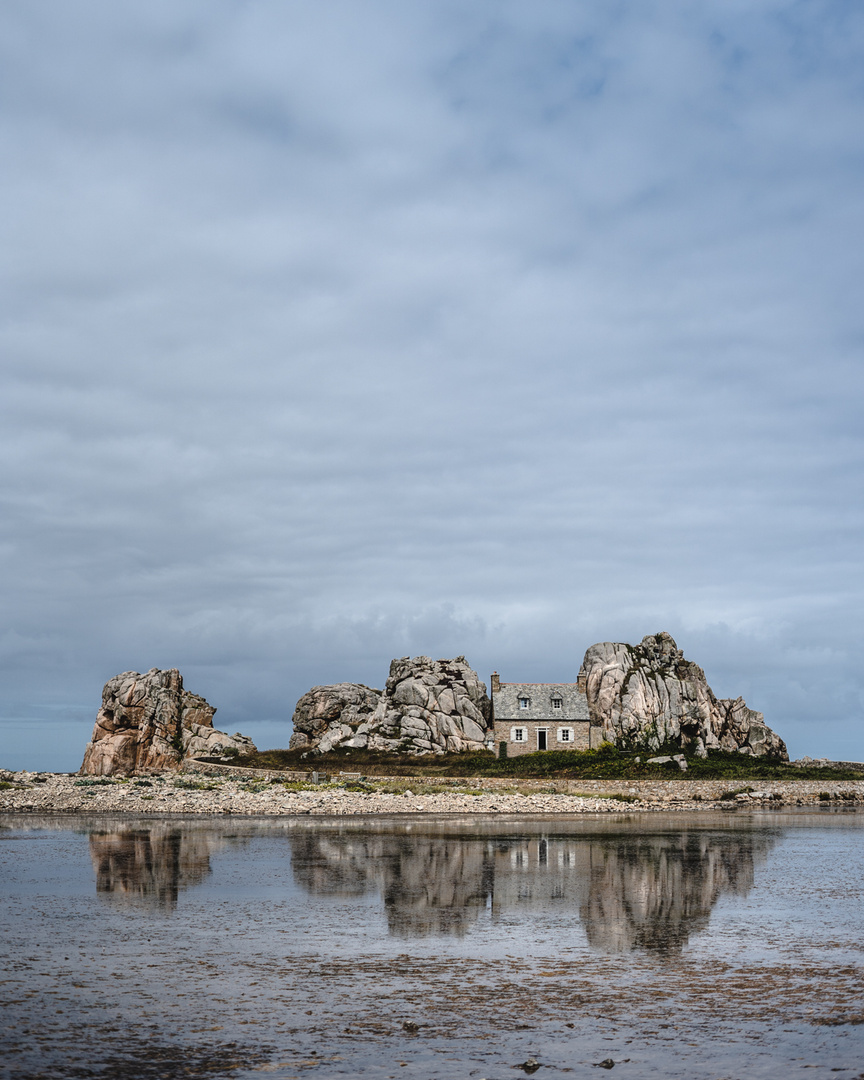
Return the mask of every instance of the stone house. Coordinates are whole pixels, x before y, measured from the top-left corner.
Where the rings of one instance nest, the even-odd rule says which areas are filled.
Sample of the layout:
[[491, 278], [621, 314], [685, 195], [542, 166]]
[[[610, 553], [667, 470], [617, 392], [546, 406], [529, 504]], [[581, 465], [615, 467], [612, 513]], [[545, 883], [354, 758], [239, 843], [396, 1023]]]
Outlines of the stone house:
[[577, 683], [501, 683], [498, 673], [494, 672], [491, 677], [491, 696], [495, 746], [502, 755], [502, 744], [506, 745], [506, 754], [510, 756], [540, 751], [573, 749], [584, 750], [600, 744], [601, 739], [600, 728], [591, 729], [584, 678], [581, 674]]

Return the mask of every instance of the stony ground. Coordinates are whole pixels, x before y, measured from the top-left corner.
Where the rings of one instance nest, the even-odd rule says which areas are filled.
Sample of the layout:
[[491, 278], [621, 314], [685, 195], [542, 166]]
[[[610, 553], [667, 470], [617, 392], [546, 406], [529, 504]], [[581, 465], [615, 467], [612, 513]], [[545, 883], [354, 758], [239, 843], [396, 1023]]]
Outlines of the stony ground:
[[864, 780], [772, 781], [741, 782], [735, 787], [728, 781], [545, 781], [492, 779], [424, 782], [415, 778], [375, 778], [361, 783], [353, 778], [333, 777], [330, 783], [314, 785], [305, 780], [282, 780], [277, 774], [209, 766], [199, 770], [120, 779], [61, 774], [0, 771], [0, 812], [72, 812], [276, 815], [339, 815], [403, 813], [487, 813], [524, 814], [619, 812], [623, 809], [646, 810], [685, 810], [731, 808], [742, 805], [864, 805]]

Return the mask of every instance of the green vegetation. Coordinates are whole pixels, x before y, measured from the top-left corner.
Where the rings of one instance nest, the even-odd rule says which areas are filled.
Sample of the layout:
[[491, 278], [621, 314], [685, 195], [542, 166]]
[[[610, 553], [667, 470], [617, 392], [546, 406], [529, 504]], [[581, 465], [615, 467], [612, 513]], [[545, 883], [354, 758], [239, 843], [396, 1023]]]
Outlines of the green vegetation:
[[207, 780], [209, 781], [200, 781], [190, 780], [183, 777], [179, 777], [174, 780], [173, 787], [185, 790], [216, 790], [219, 785], [219, 781]]
[[[340, 747], [326, 754], [313, 754], [299, 750], [268, 750], [236, 758], [234, 764], [246, 767], [273, 770], [329, 773], [336, 783], [340, 771], [360, 772], [367, 780], [376, 776], [395, 776], [432, 778], [497, 777], [555, 779], [591, 779], [762, 780], [861, 779], [864, 774], [849, 771], [818, 768], [798, 768], [773, 760], [726, 752], [714, 752], [704, 759], [688, 757], [686, 772], [680, 770], [676, 762], [647, 765], [644, 752], [640, 755], [619, 750], [608, 743], [587, 751], [567, 750], [542, 752], [502, 758], [489, 751], [421, 756]], [[679, 749], [665, 747], [649, 756], [681, 753]]]
[[86, 777], [74, 781], [74, 786], [90, 787], [95, 786], [115, 786], [119, 781], [106, 777]]

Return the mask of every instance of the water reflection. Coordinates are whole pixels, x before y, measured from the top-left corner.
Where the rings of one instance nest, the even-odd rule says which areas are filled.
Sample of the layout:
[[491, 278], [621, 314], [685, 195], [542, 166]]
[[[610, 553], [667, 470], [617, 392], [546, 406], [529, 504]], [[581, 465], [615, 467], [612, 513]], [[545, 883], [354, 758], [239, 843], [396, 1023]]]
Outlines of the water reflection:
[[211, 872], [210, 857], [213, 848], [220, 843], [215, 835], [165, 824], [146, 827], [121, 827], [102, 832], [91, 832], [89, 836], [90, 854], [96, 878], [96, 892], [115, 899], [136, 901], [150, 907], [172, 910], [176, 905], [180, 890], [198, 884]]
[[643, 835], [624, 833], [597, 838], [541, 836], [487, 838], [394, 834], [310, 833], [295, 840], [292, 863], [296, 881], [313, 894], [353, 896], [374, 892], [383, 897], [390, 933], [403, 937], [465, 933], [487, 907], [496, 919], [520, 912], [569, 914], [582, 920], [590, 945], [607, 952], [639, 950], [676, 951], [707, 925], [713, 905], [724, 892], [744, 896], [753, 884], [755, 867], [777, 840], [770, 833], [709, 833], [698, 831]]
[[581, 904], [580, 913], [590, 944], [609, 952], [623, 952], [635, 949], [675, 951], [686, 945], [691, 935], [707, 928], [711, 911], [722, 893], [745, 896], [754, 883], [754, 870], [776, 841], [770, 835], [747, 833], [713, 835], [696, 832], [669, 836], [625, 837], [608, 838], [590, 845], [590, 884], [586, 900]]
[[[581, 922], [590, 945], [609, 954], [633, 950], [676, 951], [707, 926], [711, 912], [721, 894], [744, 896], [753, 885], [755, 869], [778, 839], [777, 831], [684, 829], [641, 833], [629, 826], [592, 835], [582, 831], [549, 833], [490, 824], [486, 831], [392, 825], [331, 827], [288, 825], [269, 831], [251, 826], [230, 838], [242, 844], [261, 832], [291, 849], [291, 869], [295, 882], [310, 895], [349, 898], [377, 895], [382, 900], [390, 934], [405, 938], [466, 934], [486, 912], [493, 921], [523, 916]], [[211, 855], [230, 840], [219, 828], [159, 822], [90, 831], [88, 840], [99, 894], [171, 911], [183, 889], [199, 884], [211, 873]]]
[[310, 833], [293, 839], [292, 864], [295, 878], [308, 892], [326, 895], [356, 896], [374, 892], [382, 896], [391, 933], [405, 937], [418, 937], [444, 933], [463, 935], [486, 906], [494, 885], [494, 870], [488, 843], [455, 836], [423, 836], [391, 834], [360, 835]]

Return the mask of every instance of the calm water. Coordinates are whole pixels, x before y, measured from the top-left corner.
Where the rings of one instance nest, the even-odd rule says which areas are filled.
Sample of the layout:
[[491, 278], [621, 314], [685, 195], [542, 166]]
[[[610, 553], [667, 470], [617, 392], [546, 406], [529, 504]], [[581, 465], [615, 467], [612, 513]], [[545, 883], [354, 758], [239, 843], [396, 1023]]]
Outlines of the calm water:
[[0, 817], [3, 1024], [0, 1075], [10, 1077], [328, 1077], [412, 1078], [598, 1077], [599, 1062], [622, 1078], [864, 1077], [864, 814], [833, 812], [765, 813], [704, 816], [623, 814], [573, 818], [177, 819]]

